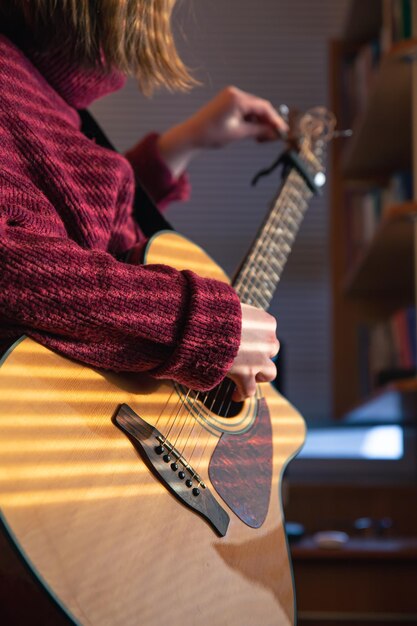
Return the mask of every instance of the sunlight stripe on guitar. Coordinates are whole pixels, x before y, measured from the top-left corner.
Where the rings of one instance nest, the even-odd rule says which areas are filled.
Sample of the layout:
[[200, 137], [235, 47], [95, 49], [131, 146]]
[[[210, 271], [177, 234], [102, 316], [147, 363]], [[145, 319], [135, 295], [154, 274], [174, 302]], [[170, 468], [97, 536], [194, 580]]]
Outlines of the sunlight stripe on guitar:
[[28, 508], [34, 505], [50, 505], [62, 503], [67, 504], [77, 502], [117, 499], [150, 496], [155, 496], [161, 493], [161, 485], [157, 482], [153, 485], [123, 485], [99, 487], [95, 487], [89, 490], [83, 488], [77, 489], [77, 488], [35, 491], [24, 491], [12, 494], [0, 494], [1, 507], [22, 508]]
[[[67, 463], [63, 462], [57, 463], [46, 463], [42, 459], [42, 465], [35, 466], [31, 464], [24, 466], [21, 462], [14, 464], [13, 461], [7, 465], [7, 472], [12, 473], [15, 480], [26, 480], [31, 481], [43, 478], [50, 479], [52, 475], [57, 478], [86, 476], [91, 477], [96, 476], [118, 474], [116, 475], [130, 474], [134, 476], [140, 473], [149, 473], [148, 469], [139, 459], [132, 462], [119, 462], [115, 461], [105, 462], [101, 461], [95, 464], [91, 462], [80, 462], [72, 460]], [[3, 471], [0, 475], [0, 483], [9, 482], [9, 477], [5, 477], [4, 466], [0, 466]]]
[[[66, 438], [65, 441], [58, 438], [56, 439], [37, 441], [33, 439], [23, 440], [25, 439], [9, 440], [0, 443], [0, 454], [6, 456], [14, 455], [21, 452], [30, 452], [59, 451], [74, 451], [78, 450], [81, 455], [86, 448], [88, 452], [92, 450], [104, 451], [108, 450], [110, 444], [108, 439], [99, 440], [95, 439], [82, 439], [78, 438], [70, 439]], [[111, 449], [117, 449], [124, 450], [132, 447], [129, 441], [121, 438], [111, 440]], [[82, 447], [83, 441], [87, 441], [85, 447]]]
[[24, 380], [26, 381], [28, 376], [30, 377], [32, 371], [38, 380], [40, 376], [39, 374], [41, 371], [41, 377], [47, 379], [51, 378], [56, 379], [63, 379], [67, 377], [80, 378], [84, 381], [93, 381], [99, 378], [98, 374], [86, 368], [80, 368], [80, 366], [66, 367], [62, 365], [58, 367], [33, 363], [32, 364], [18, 365], [9, 365], [2, 370], [1, 375], [2, 378], [12, 378]]
[[[69, 390], [65, 380], [62, 380], [63, 386], [62, 390], [56, 389], [39, 389], [41, 388], [23, 390], [19, 387], [10, 387], [5, 391], [0, 393], [0, 402], [11, 401], [15, 403], [23, 401], [30, 401], [31, 404], [37, 404], [43, 402], [49, 402], [54, 400], [61, 401], [66, 401], [73, 396], [75, 403], [96, 402], [103, 404], [108, 404], [112, 399], [116, 401], [115, 406], [119, 404], [121, 395], [120, 390], [105, 390], [105, 403], [103, 401], [103, 390], [91, 391], [76, 388]], [[151, 398], [146, 398], [146, 404], [160, 404], [165, 400], [166, 404], [166, 396], [155, 393]]]
[[[185, 257], [182, 259], [173, 259], [170, 254], [160, 255], [160, 263], [172, 266], [174, 266], [178, 269], [183, 265], [183, 269], [187, 269], [190, 265], [190, 261]], [[211, 276], [213, 272], [212, 270], [212, 266], [206, 262], [199, 262], [193, 259], [193, 271], [203, 276], [207, 275]]]
[[[38, 415], [26, 414], [28, 415], [20, 414], [18, 418], [14, 416], [2, 417], [1, 422], [1, 430], [16, 430], [18, 435], [21, 430], [27, 432], [29, 428], [34, 428], [38, 429], [42, 428], [51, 429], [57, 433], [62, 431], [64, 429], [79, 427], [83, 422], [82, 418], [78, 416], [60, 414], [59, 419], [53, 419], [50, 417], [39, 417]], [[109, 420], [109, 426], [113, 426], [112, 425]]]
[[299, 440], [299, 435], [297, 436], [288, 436], [284, 437], [284, 436], [273, 437], [273, 443], [279, 446], [280, 444], [283, 445], [287, 444], [292, 445], [294, 442]]

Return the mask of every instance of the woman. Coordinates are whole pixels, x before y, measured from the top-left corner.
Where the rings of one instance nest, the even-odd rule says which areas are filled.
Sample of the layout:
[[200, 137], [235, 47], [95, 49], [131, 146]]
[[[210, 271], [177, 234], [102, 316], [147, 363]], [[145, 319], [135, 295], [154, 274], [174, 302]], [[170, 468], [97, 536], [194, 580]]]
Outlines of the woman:
[[174, 89], [191, 87], [193, 81], [176, 53], [169, 22], [174, 0], [100, 0], [96, 2], [74, 0], [58, 3], [53, 0], [3, 0], [0, 13], [0, 348], [24, 333], [67, 356], [98, 367], [122, 371], [146, 371], [156, 377], [170, 378], [200, 390], [210, 389], [228, 375], [236, 384], [235, 400], [243, 399], [255, 393], [256, 382], [273, 380], [276, 372], [271, 358], [278, 351], [274, 319], [263, 311], [241, 304], [231, 286], [170, 267], [130, 265], [118, 260], [144, 239], [131, 214], [135, 175], [141, 181], [160, 207], [187, 194], [186, 166], [199, 151], [249, 137], [262, 141], [276, 139], [287, 127], [269, 103], [232, 87], [225, 90], [196, 115], [162, 135], [150, 134], [124, 156], [104, 150], [82, 134], [77, 109], [88, 107], [95, 99], [122, 87], [127, 75], [136, 76], [145, 94], [162, 85]]

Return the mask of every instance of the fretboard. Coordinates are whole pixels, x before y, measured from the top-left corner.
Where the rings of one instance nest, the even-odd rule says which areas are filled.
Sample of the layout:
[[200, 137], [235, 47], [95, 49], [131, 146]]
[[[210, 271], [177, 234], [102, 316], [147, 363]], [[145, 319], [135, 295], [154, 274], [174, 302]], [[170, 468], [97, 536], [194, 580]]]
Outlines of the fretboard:
[[283, 270], [307, 208], [309, 201], [313, 194], [302, 177], [294, 168], [285, 180], [271, 209], [233, 283], [236, 290], [242, 302], [265, 309], [269, 307], [271, 301], [281, 277]]

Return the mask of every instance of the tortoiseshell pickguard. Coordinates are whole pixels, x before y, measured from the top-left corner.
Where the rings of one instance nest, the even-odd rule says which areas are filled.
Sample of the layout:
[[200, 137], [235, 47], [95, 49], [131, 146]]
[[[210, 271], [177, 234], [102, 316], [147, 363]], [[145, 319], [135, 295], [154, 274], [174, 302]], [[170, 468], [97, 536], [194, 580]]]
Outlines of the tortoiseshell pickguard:
[[265, 520], [268, 510], [270, 496], [272, 476], [272, 430], [269, 411], [265, 399], [260, 399], [258, 407], [258, 414], [253, 426], [245, 433], [236, 435], [223, 433], [213, 453], [209, 467], [209, 474], [212, 485], [223, 500], [244, 523], [253, 528], [259, 528]]

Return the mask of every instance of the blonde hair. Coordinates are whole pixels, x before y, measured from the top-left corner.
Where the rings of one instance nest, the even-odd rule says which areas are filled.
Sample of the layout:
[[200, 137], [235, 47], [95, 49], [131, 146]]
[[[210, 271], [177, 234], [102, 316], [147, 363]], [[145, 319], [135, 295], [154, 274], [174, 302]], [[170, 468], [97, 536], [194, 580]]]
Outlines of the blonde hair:
[[1, 31], [13, 31], [16, 36], [22, 27], [33, 36], [34, 42], [40, 49], [54, 46], [65, 47], [74, 62], [86, 67], [101, 67], [107, 70], [116, 69], [137, 78], [143, 91], [149, 93], [158, 86], [184, 90], [197, 83], [191, 76], [178, 55], [171, 30], [171, 17], [176, 0], [80, 0], [0, 0]]

